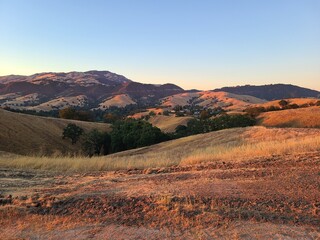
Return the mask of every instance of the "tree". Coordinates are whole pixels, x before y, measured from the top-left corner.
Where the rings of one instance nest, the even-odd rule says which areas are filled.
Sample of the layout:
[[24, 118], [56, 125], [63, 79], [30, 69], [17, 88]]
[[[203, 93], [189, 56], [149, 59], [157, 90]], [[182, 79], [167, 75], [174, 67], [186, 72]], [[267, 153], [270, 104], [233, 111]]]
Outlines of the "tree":
[[167, 140], [168, 140], [168, 136], [164, 133], [162, 133], [160, 129], [156, 127], [154, 127], [149, 123], [142, 120], [128, 119], [126, 120], [117, 122], [113, 125], [113, 129], [110, 134], [111, 136], [111, 148], [113, 152], [124, 151], [122, 150], [133, 149], [139, 147], [147, 146]]
[[72, 144], [74, 144], [78, 141], [80, 137], [83, 133], [83, 129], [75, 124], [70, 123], [64, 128], [63, 133], [62, 139], [63, 137], [63, 139], [67, 138], [71, 139]]
[[103, 115], [104, 122], [109, 123], [113, 123], [121, 118], [116, 114], [111, 113], [107, 113]]
[[76, 111], [74, 108], [69, 107], [67, 108], [61, 109], [59, 112], [59, 117], [65, 119], [75, 119]]
[[59, 117], [62, 118], [67, 119], [71, 119], [85, 121], [92, 121], [93, 119], [92, 113], [89, 111], [81, 110], [77, 110], [71, 107], [69, 107], [67, 108], [61, 109], [59, 112]]
[[287, 106], [288, 104], [288, 102], [287, 101], [282, 99], [282, 100], [279, 101], [279, 105], [283, 108]]
[[208, 119], [210, 116], [209, 112], [206, 110], [202, 110], [200, 114], [200, 119], [203, 120]]
[[96, 155], [108, 155], [111, 144], [111, 139], [110, 135], [106, 132], [101, 132], [96, 129], [93, 129], [88, 133], [84, 135], [82, 143], [82, 149], [85, 154], [91, 157], [91, 156]]

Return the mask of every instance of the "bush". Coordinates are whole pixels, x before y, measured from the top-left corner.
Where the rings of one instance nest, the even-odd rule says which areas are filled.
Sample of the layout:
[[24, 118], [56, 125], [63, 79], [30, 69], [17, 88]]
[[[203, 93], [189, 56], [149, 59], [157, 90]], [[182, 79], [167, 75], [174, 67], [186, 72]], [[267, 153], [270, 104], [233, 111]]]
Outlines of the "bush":
[[91, 156], [96, 155], [107, 155], [109, 152], [111, 144], [111, 138], [109, 134], [105, 132], [101, 132], [95, 129], [93, 130], [92, 130], [88, 133], [84, 135], [82, 143], [82, 149], [85, 154], [91, 157]]
[[287, 106], [288, 104], [288, 102], [287, 101], [282, 99], [283, 100], [281, 100], [278, 102], [281, 107], [283, 108]]
[[70, 119], [84, 121], [93, 121], [93, 117], [91, 112], [89, 111], [81, 110], [77, 110], [71, 107], [66, 108], [62, 109], [59, 112], [59, 117], [65, 119]]
[[245, 111], [248, 114], [252, 117], [256, 117], [261, 113], [266, 111], [267, 110], [263, 107], [248, 107], [250, 108], [246, 108]]
[[178, 137], [191, 135], [209, 132], [211, 131], [215, 131], [228, 128], [241, 127], [251, 126], [255, 125], [256, 121], [251, 117], [248, 115], [243, 115], [239, 114], [233, 115], [228, 115], [226, 114], [219, 117], [212, 119], [201, 120], [195, 119], [190, 120], [187, 124], [187, 127], [182, 126], [178, 126], [176, 129], [175, 136]]
[[150, 145], [162, 142], [170, 138], [158, 128], [153, 126], [149, 123], [142, 120], [128, 119], [124, 121], [119, 121], [114, 124], [112, 132], [110, 133], [111, 137], [111, 146], [112, 152], [116, 152], [126, 150]]
[[80, 137], [83, 133], [83, 129], [75, 124], [70, 123], [64, 128], [63, 133], [63, 139], [67, 138], [71, 139], [72, 143], [73, 144], [74, 144], [78, 141]]

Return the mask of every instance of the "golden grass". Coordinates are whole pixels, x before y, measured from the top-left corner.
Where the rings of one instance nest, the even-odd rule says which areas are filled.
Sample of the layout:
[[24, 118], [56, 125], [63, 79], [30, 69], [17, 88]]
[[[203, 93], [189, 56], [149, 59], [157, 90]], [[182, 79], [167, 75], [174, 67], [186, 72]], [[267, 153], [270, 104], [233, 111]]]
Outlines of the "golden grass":
[[285, 140], [267, 141], [254, 143], [250, 143], [225, 145], [216, 146], [196, 151], [194, 151], [192, 155], [182, 160], [180, 164], [185, 165], [206, 162], [217, 160], [230, 161], [241, 161], [255, 157], [265, 157], [275, 155], [294, 154], [312, 151], [320, 151], [320, 136], [316, 137], [307, 137], [300, 139], [291, 139]]
[[63, 130], [67, 125], [69, 123], [74, 123], [81, 127], [86, 131], [95, 128], [103, 131], [107, 131], [110, 129], [110, 125], [102, 123], [96, 123], [62, 119], [41, 117], [11, 112], [0, 109], [0, 151], [4, 151], [27, 155], [30, 154], [51, 154], [57, 152], [63, 153], [64, 152], [70, 152], [75, 153], [79, 151], [80, 146], [79, 144], [73, 145], [67, 140], [62, 140], [62, 134]]
[[181, 117], [169, 116], [157, 115], [152, 117], [151, 117], [149, 121], [151, 124], [161, 129], [162, 131], [167, 132], [174, 132], [177, 126], [180, 125], [187, 125], [188, 121], [194, 118], [192, 117]]
[[[296, 105], [310, 104], [310, 103], [314, 104], [320, 99], [312, 98], [290, 98], [288, 99], [284, 99], [290, 104], [298, 104]], [[273, 106], [280, 107], [279, 102], [281, 100], [272, 100], [274, 101], [269, 101], [265, 103], [252, 105], [252, 107], [265, 107], [265, 108]]]
[[176, 165], [183, 165], [214, 161], [243, 161], [257, 157], [269, 156], [274, 154], [301, 153], [311, 151], [320, 151], [320, 129], [297, 129], [291, 128], [283, 129], [258, 127], [229, 129], [203, 134], [188, 137], [166, 142], [151, 146], [118, 153], [107, 156], [90, 158], [82, 157], [38, 157], [18, 156], [4, 157], [0, 155], [0, 167], [4, 167], [28, 169], [37, 169], [57, 171], [85, 172], [96, 171], [128, 169], [142, 169], [158, 167], [166, 167]]
[[295, 109], [290, 109], [286, 110], [276, 111], [261, 113], [258, 118], [259, 125], [270, 127], [313, 127], [320, 128], [320, 107], [316, 106], [315, 107], [311, 107]]

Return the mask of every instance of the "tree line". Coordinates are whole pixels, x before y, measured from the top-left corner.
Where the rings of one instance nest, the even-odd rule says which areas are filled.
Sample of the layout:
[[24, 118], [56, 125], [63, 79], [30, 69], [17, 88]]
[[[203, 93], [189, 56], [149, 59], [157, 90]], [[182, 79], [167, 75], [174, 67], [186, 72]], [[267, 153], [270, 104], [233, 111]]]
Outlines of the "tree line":
[[131, 149], [147, 146], [174, 139], [186, 136], [220, 130], [226, 128], [251, 126], [255, 124], [255, 120], [247, 115], [224, 115], [216, 118], [202, 120], [196, 119], [190, 120], [187, 124], [187, 126], [179, 125], [174, 133], [164, 133], [158, 128], [143, 120], [129, 119], [116, 121], [112, 126], [112, 131], [109, 133], [100, 131], [96, 129], [86, 132], [80, 127], [70, 122], [63, 130], [63, 139], [69, 139], [73, 145], [80, 141], [83, 153], [88, 156], [99, 155], [105, 155]]

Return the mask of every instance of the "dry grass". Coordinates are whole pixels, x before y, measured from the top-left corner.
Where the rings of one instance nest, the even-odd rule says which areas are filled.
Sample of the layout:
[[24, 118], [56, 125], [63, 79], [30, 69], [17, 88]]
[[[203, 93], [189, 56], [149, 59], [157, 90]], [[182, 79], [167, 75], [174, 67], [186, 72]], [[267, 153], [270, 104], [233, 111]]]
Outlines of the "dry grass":
[[320, 107], [314, 106], [316, 107], [311, 107], [295, 109], [291, 109], [279, 111], [266, 112], [260, 114], [258, 120], [260, 125], [268, 127], [313, 127], [320, 128]]
[[53, 118], [49, 118], [11, 112], [0, 109], [0, 151], [4, 151], [22, 154], [46, 154], [70, 152], [74, 153], [78, 151], [80, 144], [72, 145], [70, 141], [62, 141], [62, 132], [68, 123], [74, 123], [86, 130], [96, 128], [102, 131], [107, 131], [111, 128], [108, 124], [87, 122]]
[[[290, 104], [298, 104], [296, 105], [310, 104], [310, 103], [314, 104], [320, 99], [312, 98], [292, 98], [288, 99], [284, 99]], [[279, 102], [281, 100], [275, 100], [273, 101], [269, 101], [265, 103], [252, 105], [252, 107], [265, 107], [265, 108], [273, 106], [278, 107], [280, 107]]]
[[167, 132], [174, 132], [177, 126], [180, 125], [187, 125], [188, 121], [194, 118], [192, 117], [181, 117], [169, 116], [157, 115], [152, 117], [151, 117], [149, 121], [151, 124], [161, 129], [162, 131]]
[[320, 151], [320, 129], [282, 129], [259, 127], [249, 127], [243, 128], [230, 129], [183, 138], [147, 147], [127, 151], [107, 156], [90, 158], [82, 157], [30, 157], [24, 156], [0, 157], [0, 166], [27, 169], [40, 169], [58, 171], [71, 171], [82, 172], [108, 170], [131, 169], [141, 169], [157, 167], [166, 167], [176, 165], [182, 165], [213, 161], [225, 161], [234, 160], [241, 161], [258, 157], [291, 153], [302, 153], [308, 151]]

